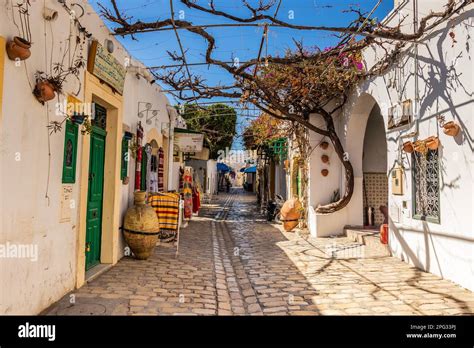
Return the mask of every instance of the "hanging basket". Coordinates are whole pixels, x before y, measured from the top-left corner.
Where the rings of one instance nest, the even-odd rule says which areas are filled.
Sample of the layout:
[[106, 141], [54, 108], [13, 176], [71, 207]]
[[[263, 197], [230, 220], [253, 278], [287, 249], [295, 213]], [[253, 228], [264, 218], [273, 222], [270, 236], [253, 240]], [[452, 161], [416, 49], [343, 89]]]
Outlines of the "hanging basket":
[[434, 136], [430, 136], [429, 138], [425, 139], [424, 144], [425, 142], [426, 147], [431, 150], [435, 150], [438, 149], [440, 143], [439, 138]]
[[414, 145], [412, 141], [406, 141], [408, 142], [404, 142], [402, 146], [403, 151], [407, 153], [412, 153], [414, 150]]
[[460, 126], [456, 123], [454, 121], [450, 121], [444, 124], [443, 125], [443, 132], [448, 135], [451, 136], [457, 136], [460, 130]]

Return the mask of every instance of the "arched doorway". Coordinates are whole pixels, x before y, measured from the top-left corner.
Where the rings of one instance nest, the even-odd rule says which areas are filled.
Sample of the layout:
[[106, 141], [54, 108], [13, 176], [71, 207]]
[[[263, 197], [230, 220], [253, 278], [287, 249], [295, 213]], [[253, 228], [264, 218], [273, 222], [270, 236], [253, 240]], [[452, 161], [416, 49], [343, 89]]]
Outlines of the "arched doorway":
[[346, 115], [345, 126], [345, 146], [354, 170], [354, 192], [347, 211], [347, 225], [360, 226], [367, 224], [365, 210], [369, 206], [374, 207], [374, 228], [381, 220], [380, 205], [387, 205], [388, 201], [387, 154], [387, 143], [385, 131], [385, 122], [376, 99], [368, 93], [355, 96], [349, 102], [350, 107]]
[[363, 216], [364, 226], [378, 227], [384, 222], [385, 217], [379, 208], [383, 206], [388, 207], [388, 189], [387, 166], [387, 144], [384, 120], [381, 114], [379, 104], [375, 104], [370, 112], [365, 129], [363, 145], [362, 160], [362, 165], [363, 179], [362, 183], [363, 197]]

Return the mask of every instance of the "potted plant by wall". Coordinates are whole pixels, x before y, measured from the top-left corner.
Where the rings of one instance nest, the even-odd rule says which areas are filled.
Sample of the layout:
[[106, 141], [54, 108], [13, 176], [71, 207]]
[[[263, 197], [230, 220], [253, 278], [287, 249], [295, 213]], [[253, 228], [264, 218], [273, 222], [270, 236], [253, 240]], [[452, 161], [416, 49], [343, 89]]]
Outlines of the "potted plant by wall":
[[448, 122], [443, 124], [443, 132], [448, 135], [451, 136], [457, 136], [460, 130], [460, 126], [456, 123], [454, 121], [450, 121]]
[[412, 141], [406, 141], [408, 142], [404, 142], [402, 146], [404, 152], [408, 153], [412, 153], [414, 150], [414, 145]]
[[74, 76], [80, 83], [79, 74], [81, 70], [85, 65], [85, 62], [81, 55], [73, 63], [70, 67], [66, 67], [61, 63], [56, 63], [53, 65], [51, 75], [41, 71], [37, 71], [35, 75], [36, 83], [33, 93], [39, 102], [43, 104], [48, 101], [54, 99], [56, 93], [61, 94], [63, 91], [63, 85], [69, 76]]
[[439, 138], [434, 136], [430, 136], [424, 141], [427, 148], [431, 150], [435, 150], [438, 149], [439, 145]]
[[71, 121], [76, 124], [81, 125], [84, 123], [85, 119], [87, 116], [85, 114], [75, 113], [71, 116]]
[[29, 1], [23, 1], [25, 2], [19, 3], [15, 6], [17, 9], [20, 25], [15, 21], [15, 16], [13, 16], [13, 21], [17, 28], [19, 32], [19, 36], [16, 36], [12, 39], [7, 42], [6, 47], [7, 56], [12, 60], [24, 60], [28, 59], [31, 55], [31, 33], [29, 17], [29, 5], [30, 7]]
[[428, 150], [428, 149], [424, 141], [418, 140], [419, 141], [415, 141], [413, 145], [415, 151], [422, 154], [426, 154]]
[[62, 85], [63, 81], [58, 78], [57, 77], [45, 74], [44, 72], [38, 71], [35, 75], [36, 84], [33, 93], [39, 102], [43, 104], [46, 102], [55, 98], [56, 92], [61, 93], [62, 91]]

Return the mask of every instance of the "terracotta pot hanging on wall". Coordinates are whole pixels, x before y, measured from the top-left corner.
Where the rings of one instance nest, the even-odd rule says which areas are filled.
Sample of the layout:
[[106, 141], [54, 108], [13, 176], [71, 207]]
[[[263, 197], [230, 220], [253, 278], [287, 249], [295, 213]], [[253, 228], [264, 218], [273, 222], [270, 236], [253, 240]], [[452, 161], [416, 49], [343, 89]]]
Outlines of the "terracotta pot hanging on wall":
[[402, 146], [404, 152], [408, 153], [412, 153], [414, 150], [413, 142], [411, 141], [406, 141], [408, 142], [404, 142]]
[[438, 137], [432, 136], [430, 136], [424, 141], [427, 148], [431, 150], [435, 150], [438, 149], [440, 143]]
[[321, 159], [323, 163], [328, 163], [329, 161], [329, 157], [327, 155], [323, 155], [322, 154]]
[[459, 125], [457, 124], [453, 121], [449, 121], [449, 122], [443, 124], [443, 128], [444, 133], [450, 136], [455, 136], [459, 133], [460, 129]]
[[325, 150], [329, 147], [329, 143], [325, 141], [321, 143], [320, 146], [323, 150]]
[[31, 54], [30, 47], [31, 47], [31, 43], [26, 40], [16, 36], [13, 40], [8, 41], [6, 45], [6, 51], [8, 56], [10, 60], [25, 60], [29, 58]]
[[426, 145], [424, 141], [418, 140], [413, 144], [414, 148], [415, 151], [419, 153], [426, 154], [427, 150], [427, 149]]
[[325, 178], [329, 173], [328, 169], [323, 169], [322, 171], [321, 169], [321, 173]]
[[39, 81], [36, 85], [34, 90], [33, 93], [39, 101], [43, 103], [48, 101], [54, 99], [55, 95], [55, 92], [54, 87], [50, 82], [46, 81]]

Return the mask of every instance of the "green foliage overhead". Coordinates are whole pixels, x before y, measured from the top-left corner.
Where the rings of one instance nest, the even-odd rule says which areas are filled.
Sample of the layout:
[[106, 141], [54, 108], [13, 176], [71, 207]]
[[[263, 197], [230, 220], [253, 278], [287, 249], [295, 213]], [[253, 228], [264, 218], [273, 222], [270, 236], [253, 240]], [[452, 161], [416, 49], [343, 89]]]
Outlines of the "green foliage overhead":
[[186, 121], [188, 129], [198, 131], [204, 134], [204, 146], [210, 148], [210, 158], [215, 160], [218, 156], [218, 151], [223, 150], [227, 147], [231, 147], [236, 131], [237, 114], [234, 108], [224, 104], [213, 104], [209, 106], [198, 106], [194, 104], [186, 104], [181, 108], [182, 116]]

